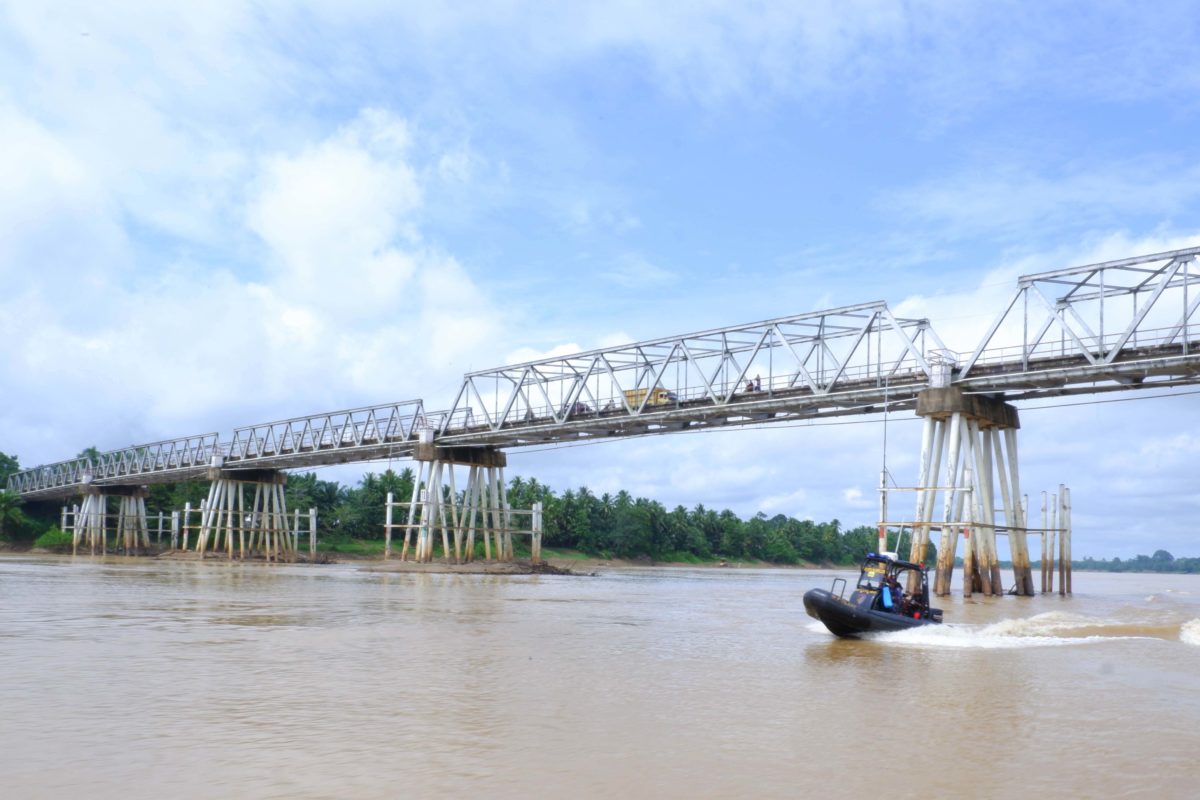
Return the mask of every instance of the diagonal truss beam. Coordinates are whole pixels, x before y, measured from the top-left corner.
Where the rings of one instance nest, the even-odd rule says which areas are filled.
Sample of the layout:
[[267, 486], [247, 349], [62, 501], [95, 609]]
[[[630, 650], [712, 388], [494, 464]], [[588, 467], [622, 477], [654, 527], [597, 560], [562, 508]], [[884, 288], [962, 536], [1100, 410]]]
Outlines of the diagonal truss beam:
[[[1200, 296], [1200, 273], [1195, 266], [1200, 246], [1021, 276], [1013, 295], [960, 369], [955, 379], [964, 381], [986, 366], [990, 374], [998, 369], [1024, 370], [1053, 361], [1072, 360], [1099, 374], [1107, 368], [1137, 356], [1142, 347], [1162, 349], [1162, 357], [1168, 357], [1173, 346], [1182, 356], [1194, 351], [1197, 344], [1189, 334]], [[1064, 334], [1061, 342], [1045, 336], [1053, 326]], [[1039, 320], [1030, 309], [1031, 304], [1046, 314]]]
[[[567, 424], [601, 429], [600, 415], [631, 418], [663, 416], [670, 409], [700, 408], [729, 409], [792, 395], [829, 395], [848, 385], [884, 381], [886, 371], [892, 380], [926, 381], [931, 374], [922, 334], [930, 330], [927, 320], [897, 318], [879, 301], [627, 344], [468, 373], [450, 414], [454, 415], [468, 398], [485, 406], [479, 412], [494, 432], [525, 429], [542, 431]], [[445, 426], [441, 435], [460, 435], [460, 430]]]

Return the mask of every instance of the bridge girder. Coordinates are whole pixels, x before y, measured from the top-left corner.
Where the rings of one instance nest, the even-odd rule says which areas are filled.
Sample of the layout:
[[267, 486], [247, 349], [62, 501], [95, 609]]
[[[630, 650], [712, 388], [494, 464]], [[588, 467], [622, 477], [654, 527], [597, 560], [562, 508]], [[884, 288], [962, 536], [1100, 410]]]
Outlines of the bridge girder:
[[1106, 380], [1133, 372], [1138, 361], [1157, 374], [1177, 367], [1180, 375], [1195, 375], [1195, 353], [1200, 332], [1200, 272], [1196, 247], [1022, 276], [1008, 304], [955, 375], [955, 382], [968, 382], [981, 373], [1047, 371], [1056, 360], [1060, 367], [1082, 367], [1081, 376]]
[[458, 442], [520, 442], [556, 428], [582, 433], [610, 431], [613, 436], [635, 427], [650, 428], [688, 423], [703, 425], [745, 416], [807, 412], [815, 408], [836, 406], [844, 393], [891, 384], [925, 383], [932, 373], [927, 354], [945, 347], [926, 320], [896, 319], [882, 301], [605, 348], [467, 374], [439, 436]]
[[420, 399], [326, 413], [239, 428], [225, 442], [212, 433], [129, 447], [28, 469], [9, 478], [8, 488], [27, 499], [53, 499], [79, 494], [84, 488], [159, 483], [206, 477], [210, 468], [279, 470], [412, 456], [422, 431], [431, 432], [440, 447], [512, 447], [774, 422], [800, 421], [915, 407], [916, 394], [933, 383], [939, 360], [950, 367], [949, 380], [966, 391], [1000, 394], [1010, 401], [1050, 396], [1200, 384], [1200, 248], [1191, 248], [1021, 276], [1011, 300], [961, 366], [925, 319], [897, 319], [881, 301], [640, 342], [466, 374], [450, 411], [429, 412]]

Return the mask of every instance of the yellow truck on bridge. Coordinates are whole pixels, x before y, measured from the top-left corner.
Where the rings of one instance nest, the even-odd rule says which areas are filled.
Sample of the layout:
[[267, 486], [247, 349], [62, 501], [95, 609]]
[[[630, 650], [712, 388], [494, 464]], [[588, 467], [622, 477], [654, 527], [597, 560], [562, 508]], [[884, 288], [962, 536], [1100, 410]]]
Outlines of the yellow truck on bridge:
[[634, 409], [641, 408], [645, 399], [645, 407], [664, 405], [674, 405], [678, 399], [676, 394], [659, 386], [651, 390], [644, 388], [625, 390], [623, 394], [629, 407]]

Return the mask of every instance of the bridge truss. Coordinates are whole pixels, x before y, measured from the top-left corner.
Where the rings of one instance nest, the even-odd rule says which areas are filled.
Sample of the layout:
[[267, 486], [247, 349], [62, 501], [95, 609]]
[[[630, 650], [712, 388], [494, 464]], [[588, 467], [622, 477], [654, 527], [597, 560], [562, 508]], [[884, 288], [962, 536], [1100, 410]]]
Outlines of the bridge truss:
[[443, 446], [506, 447], [870, 413], [915, 407], [917, 395], [938, 376], [966, 390], [1008, 400], [1200, 383], [1200, 247], [1022, 276], [1008, 304], [965, 360], [948, 350], [926, 319], [897, 319], [881, 301], [686, 334], [468, 373], [449, 411], [427, 412], [421, 399], [325, 413], [236, 429], [227, 440], [211, 433], [125, 448], [28, 469], [9, 478], [8, 488], [28, 499], [71, 496], [88, 487], [139, 485], [207, 477], [211, 470], [279, 470], [413, 455], [423, 430]]
[[207, 477], [210, 470], [282, 469], [411, 455], [419, 430], [442, 424], [445, 413], [426, 414], [420, 399], [400, 402], [312, 415], [239, 428], [223, 443], [216, 432], [100, 453], [95, 459], [82, 457], [25, 470], [9, 478], [8, 488], [29, 499], [68, 496], [87, 486], [97, 487], [172, 482]]
[[931, 374], [930, 355], [944, 346], [925, 319], [896, 319], [883, 301], [646, 341], [470, 373], [466, 377], [438, 438], [446, 443], [509, 446], [603, 436], [634, 435], [828, 414], [877, 412], [888, 388], [924, 385]]
[[10, 477], [7, 488], [29, 498], [36, 498], [43, 495], [61, 496], [64, 491], [90, 485], [120, 485], [158, 483], [185, 480], [209, 468], [214, 455], [219, 452], [218, 433], [207, 433], [99, 453], [95, 458], [83, 456], [22, 471]]
[[970, 391], [1003, 391], [1009, 401], [1035, 397], [1145, 388], [1163, 388], [1199, 382], [1200, 370], [1200, 272], [1196, 260], [1200, 248], [1191, 248], [1022, 276], [1011, 299], [970, 356], [954, 374], [954, 381]]

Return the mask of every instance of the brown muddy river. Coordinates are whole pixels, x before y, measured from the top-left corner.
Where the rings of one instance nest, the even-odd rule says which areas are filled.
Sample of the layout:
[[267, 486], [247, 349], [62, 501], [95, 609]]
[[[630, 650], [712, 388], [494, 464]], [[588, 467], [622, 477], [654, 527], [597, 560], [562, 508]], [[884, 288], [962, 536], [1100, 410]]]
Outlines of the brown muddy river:
[[836, 640], [802, 612], [802, 592], [829, 583], [833, 573], [786, 570], [605, 570], [596, 577], [378, 574], [351, 565], [275, 566], [5, 556], [0, 559], [0, 794], [5, 798], [615, 798], [1200, 797], [1200, 576], [1075, 574], [1075, 597], [945, 599], [946, 626], [857, 641]]

